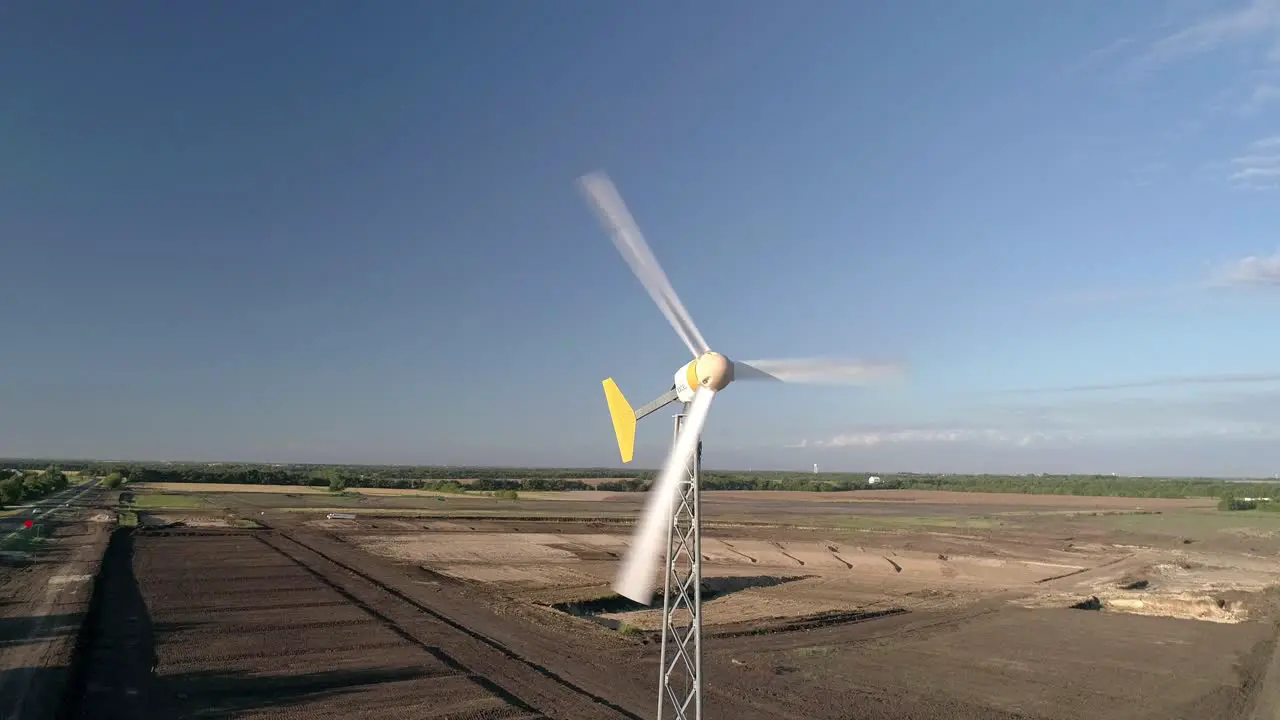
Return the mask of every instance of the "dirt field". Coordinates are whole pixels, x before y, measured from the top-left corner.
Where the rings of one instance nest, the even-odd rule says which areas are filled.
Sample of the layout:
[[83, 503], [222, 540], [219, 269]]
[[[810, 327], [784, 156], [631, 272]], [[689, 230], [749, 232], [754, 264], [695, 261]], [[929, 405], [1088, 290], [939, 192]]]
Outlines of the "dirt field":
[[[1230, 550], [1238, 536], [1149, 545], [1097, 541], [1088, 536], [1094, 515], [1083, 521], [1050, 516], [1060, 531], [1049, 535], [1013, 529], [923, 531], [912, 527], [877, 531], [844, 531], [837, 528], [780, 530], [732, 526], [709, 528], [703, 541], [703, 570], [707, 588], [718, 595], [706, 605], [704, 624], [719, 624], [892, 606], [912, 610], [957, 607], [996, 595], [1013, 593], [1024, 607], [1066, 607], [1096, 596], [1109, 610], [1240, 623], [1266, 604], [1262, 591], [1280, 584], [1280, 564], [1271, 556]], [[607, 586], [627, 545], [629, 528], [594, 524], [481, 521], [378, 520], [312, 520], [307, 525], [343, 534], [366, 551], [402, 562], [424, 565], [458, 580], [479, 582], [508, 594], [552, 603], [585, 601], [608, 595]], [[659, 627], [653, 611], [603, 613], [600, 618], [647, 629]], [[1277, 538], [1254, 538], [1250, 542], [1275, 547]], [[777, 589], [747, 593], [741, 591], [758, 585]]]
[[[1280, 518], [1258, 513], [1221, 513], [1201, 501], [876, 491], [872, 493], [705, 493], [703, 702], [708, 717], [920, 719], [1274, 720], [1280, 665], [1275, 651], [1280, 590]], [[211, 718], [320, 717], [471, 718], [638, 718], [654, 716], [657, 664], [656, 613], [614, 597], [609, 588], [642, 496], [591, 492], [570, 500], [551, 492], [538, 501], [404, 496], [336, 498], [326, 493], [266, 493], [201, 491], [202, 504], [221, 508], [139, 511], [139, 528], [113, 534], [79, 656], [84, 670], [74, 704], [62, 706], [61, 717]], [[321, 507], [350, 507], [355, 520], [325, 520]]]
[[[1280, 587], [1280, 518], [1219, 513], [1203, 500], [1149, 500], [915, 492], [817, 495], [746, 492], [706, 494], [707, 530], [703, 545], [706, 652], [734, 697], [759, 698], [749, 687], [772, 687], [773, 711], [787, 717], [925, 717], [938, 702], [954, 717], [990, 717], [995, 713], [1041, 718], [1237, 718], [1257, 707], [1275, 639], [1275, 587]], [[456, 516], [448, 519], [392, 517], [302, 521], [369, 552], [407, 566], [424, 568], [509, 600], [556, 608], [605, 628], [657, 630], [659, 613], [611, 600], [608, 585], [626, 548], [630, 527], [604, 519], [580, 523]], [[816, 702], [820, 697], [858, 698], [859, 715]]]

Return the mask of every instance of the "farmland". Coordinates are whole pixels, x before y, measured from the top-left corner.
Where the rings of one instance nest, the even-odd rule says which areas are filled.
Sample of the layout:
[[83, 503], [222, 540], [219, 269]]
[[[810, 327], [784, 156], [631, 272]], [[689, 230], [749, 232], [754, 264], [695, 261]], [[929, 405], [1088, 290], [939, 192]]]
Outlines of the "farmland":
[[[1263, 718], [1275, 710], [1280, 513], [1219, 511], [1213, 498], [1128, 498], [903, 490], [820, 493], [757, 490], [704, 492], [705, 703], [711, 716], [749, 718]], [[128, 483], [120, 493], [102, 493], [101, 506], [130, 512], [139, 526], [111, 532], [77, 666], [74, 717], [107, 717], [108, 708], [131, 708], [130, 717], [238, 717], [635, 718], [652, 716], [657, 664], [656, 612], [614, 597], [608, 587], [644, 496], [625, 492], [520, 492], [517, 500], [476, 493], [362, 488], [339, 492], [303, 487]], [[327, 519], [334, 510], [356, 514], [355, 519]], [[26, 570], [7, 570], [13, 588]]]

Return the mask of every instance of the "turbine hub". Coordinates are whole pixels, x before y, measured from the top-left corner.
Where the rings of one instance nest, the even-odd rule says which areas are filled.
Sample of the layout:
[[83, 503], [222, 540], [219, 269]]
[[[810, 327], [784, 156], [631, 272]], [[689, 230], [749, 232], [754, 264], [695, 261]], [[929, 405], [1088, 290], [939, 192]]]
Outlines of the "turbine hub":
[[714, 391], [720, 391], [734, 380], [734, 367], [732, 362], [726, 357], [716, 352], [708, 351], [696, 359], [695, 366], [695, 374], [699, 385]]

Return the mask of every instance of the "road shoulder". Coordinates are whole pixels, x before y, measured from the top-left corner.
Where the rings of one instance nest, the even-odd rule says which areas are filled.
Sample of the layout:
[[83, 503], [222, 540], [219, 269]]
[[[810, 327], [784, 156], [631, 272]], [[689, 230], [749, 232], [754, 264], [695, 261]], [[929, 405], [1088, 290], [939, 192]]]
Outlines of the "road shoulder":
[[88, 612], [94, 583], [110, 533], [112, 515], [99, 505], [100, 492], [90, 490], [71, 508], [64, 509], [45, 520], [48, 537], [30, 555], [29, 561], [0, 565], [0, 717], [18, 717], [35, 720], [54, 717], [73, 670], [73, 658], [77, 639]]

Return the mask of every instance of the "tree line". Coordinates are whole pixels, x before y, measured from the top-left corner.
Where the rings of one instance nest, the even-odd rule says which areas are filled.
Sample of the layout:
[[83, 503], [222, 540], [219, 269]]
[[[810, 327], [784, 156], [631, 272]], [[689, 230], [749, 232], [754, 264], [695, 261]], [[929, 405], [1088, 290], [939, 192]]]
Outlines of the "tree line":
[[21, 469], [0, 469], [0, 509], [23, 502], [33, 501], [67, 488], [70, 482], [66, 475], [58, 467], [50, 466], [43, 470]]
[[[385, 466], [291, 465], [197, 463], [119, 463], [87, 462], [83, 470], [98, 476], [117, 474], [135, 482], [259, 484], [327, 487], [335, 491], [360, 487], [462, 491], [568, 491], [594, 489], [615, 492], [641, 492], [648, 489], [656, 473], [651, 470], [625, 470], [613, 468], [518, 468]], [[778, 471], [702, 471], [702, 488], [709, 490], [781, 490], [823, 492], [894, 489], [1147, 498], [1227, 497], [1267, 497], [1280, 494], [1280, 484], [1260, 481], [1239, 482], [1210, 478], [1161, 478], [1102, 475], [1015, 475], [899, 473], [809, 473]]]
[[1280, 513], [1280, 493], [1271, 493], [1263, 495], [1251, 495], [1232, 491], [1228, 491], [1219, 496], [1218, 509], [1226, 511], [1236, 511], [1259, 510]]

